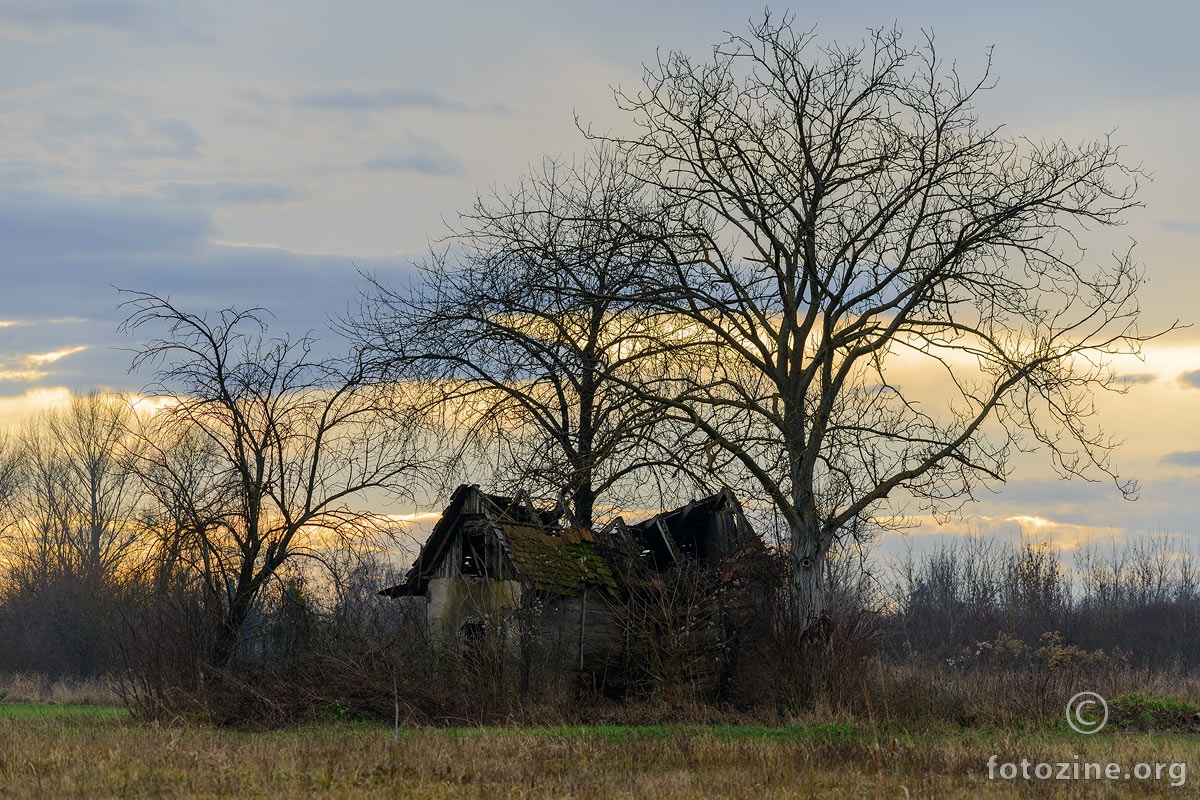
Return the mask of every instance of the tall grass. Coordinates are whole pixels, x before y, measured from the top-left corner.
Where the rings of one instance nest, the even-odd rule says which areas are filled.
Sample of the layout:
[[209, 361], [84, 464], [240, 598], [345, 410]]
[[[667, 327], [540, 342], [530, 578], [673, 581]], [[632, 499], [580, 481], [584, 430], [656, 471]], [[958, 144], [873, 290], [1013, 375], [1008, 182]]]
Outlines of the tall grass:
[[995, 754], [1003, 761], [1069, 762], [1074, 759], [1128, 765], [1140, 762], [1200, 762], [1200, 743], [1190, 737], [1021, 735], [980, 732], [947, 736], [914, 735], [865, 724], [830, 727], [746, 730], [735, 733], [661, 727], [648, 736], [634, 730], [421, 730], [405, 732], [397, 739], [378, 727], [328, 725], [261, 734], [188, 727], [159, 728], [110, 720], [0, 720], [0, 784], [8, 795], [19, 797], [398, 797], [704, 798], [709, 797], [957, 797], [1172, 796], [1198, 796], [1196, 784], [1175, 788], [1166, 781], [1077, 782], [988, 780], [987, 761]]
[[116, 679], [111, 677], [85, 678], [60, 677], [52, 679], [41, 673], [11, 673], [6, 675], [0, 674], [0, 702], [15, 703], [43, 703], [61, 705], [94, 705], [105, 706], [120, 705], [123, 700]]

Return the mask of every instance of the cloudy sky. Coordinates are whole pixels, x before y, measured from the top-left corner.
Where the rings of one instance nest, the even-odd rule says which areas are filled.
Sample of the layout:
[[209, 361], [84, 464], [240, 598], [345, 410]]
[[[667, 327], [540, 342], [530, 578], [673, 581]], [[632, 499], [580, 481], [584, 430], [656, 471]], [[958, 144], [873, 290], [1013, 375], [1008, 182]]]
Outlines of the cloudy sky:
[[[451, 2], [184, 2], [173, 0], [0, 0], [0, 424], [61, 397], [65, 389], [138, 388], [144, 377], [128, 374], [115, 286], [166, 293], [192, 309], [261, 304], [274, 310], [281, 329], [318, 332], [355, 297], [359, 267], [402, 281], [411, 258], [425, 250], [479, 191], [509, 183], [545, 155], [568, 157], [584, 149], [575, 119], [602, 129], [621, 129], [610, 86], [635, 87], [656, 50], [681, 49], [701, 57], [728, 30], [740, 30], [763, 6], [756, 2]], [[1146, 270], [1143, 329], [1196, 320], [1200, 234], [1200, 87], [1200, 54], [1192, 42], [1200, 11], [1185, 2], [896, 3], [882, 1], [796, 4], [797, 26], [814, 25], [826, 39], [858, 40], [868, 27], [897, 23], [911, 35], [932, 29], [941, 53], [969, 76], [982, 69], [990, 45], [998, 86], [980, 101], [979, 114], [1016, 135], [1081, 140], [1110, 132], [1154, 178], [1119, 237], [1095, 242], [1096, 258], [1132, 239]], [[1110, 484], [1055, 483], [1044, 460], [1032, 459], [1001, 492], [967, 508], [964, 519], [921, 528], [921, 537], [976, 530], [1052, 534], [1067, 546], [1081, 535], [1123, 536], [1144, 529], [1200, 536], [1200, 334], [1194, 327], [1148, 347], [1146, 363], [1121, 366], [1134, 380], [1127, 396], [1102, 399], [1105, 428], [1127, 440], [1116, 462], [1144, 487], [1137, 503], [1122, 502]]]

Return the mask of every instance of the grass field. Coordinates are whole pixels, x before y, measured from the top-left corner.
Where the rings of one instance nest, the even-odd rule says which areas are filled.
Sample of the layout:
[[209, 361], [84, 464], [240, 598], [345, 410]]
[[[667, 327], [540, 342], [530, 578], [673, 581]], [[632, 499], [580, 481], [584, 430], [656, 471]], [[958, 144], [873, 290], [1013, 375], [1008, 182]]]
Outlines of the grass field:
[[187, 726], [161, 727], [134, 722], [119, 708], [0, 703], [0, 797], [356, 797], [595, 797], [1051, 797], [1200, 796], [1200, 783], [1189, 774], [1186, 785], [1176, 787], [1180, 773], [1160, 771], [1160, 779], [989, 780], [987, 762], [994, 753], [1003, 762], [1086, 763], [1119, 763], [1123, 770], [1139, 762], [1186, 763], [1200, 770], [1200, 741], [1188, 735], [1108, 734], [1086, 737], [1056, 730], [1016, 735], [983, 730], [925, 732], [883, 731], [855, 722], [772, 728], [752, 726], [697, 726], [432, 729], [391, 730], [372, 724], [334, 724], [258, 733]]

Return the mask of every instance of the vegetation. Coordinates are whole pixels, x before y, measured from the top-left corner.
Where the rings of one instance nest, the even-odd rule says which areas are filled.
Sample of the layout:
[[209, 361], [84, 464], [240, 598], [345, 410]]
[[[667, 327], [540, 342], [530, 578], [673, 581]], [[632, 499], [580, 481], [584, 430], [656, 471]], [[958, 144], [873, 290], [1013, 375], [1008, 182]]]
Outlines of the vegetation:
[[[1047, 453], [1060, 475], [1112, 477], [1124, 493], [1132, 490], [1108, 462], [1113, 443], [1093, 421], [1092, 393], [1118, 388], [1111, 357], [1137, 353], [1148, 336], [1137, 327], [1140, 268], [1128, 253], [1100, 266], [1088, 262], [1085, 231], [1117, 225], [1135, 205], [1139, 175], [1108, 137], [1077, 144], [1016, 138], [980, 121], [976, 109], [991, 85], [988, 73], [966, 78], [938, 52], [931, 35], [911, 45], [896, 28], [875, 30], [860, 44], [822, 43], [817, 33], [768, 12], [745, 35], [732, 34], [703, 61], [675, 51], [646, 68], [643, 87], [616, 94], [633, 132], [596, 135], [629, 155], [637, 179], [660, 198], [665, 221], [647, 234], [663, 243], [662, 263], [649, 265], [640, 291], [668, 317], [684, 319], [696, 335], [656, 343], [675, 369], [647, 377], [649, 397], [694, 430], [709, 452], [722, 452], [718, 477], [730, 484], [754, 487], [786, 524], [798, 613], [814, 624], [822, 614], [824, 564], [834, 545], [903, 526], [907, 508], [935, 514], [953, 511], [982, 486], [1005, 480], [1013, 453], [1033, 446]], [[894, 376], [896, 366], [918, 363], [937, 389], [923, 392]]]
[[[657, 246], [641, 232], [640, 223], [655, 214], [621, 156], [611, 149], [600, 149], [570, 168], [549, 161], [511, 190], [479, 198], [441, 250], [419, 264], [420, 282], [403, 292], [372, 277], [357, 314], [342, 323], [364, 358], [383, 377], [421, 385], [420, 405], [448, 419], [454, 454], [472, 464], [496, 491], [525, 491], [550, 502], [562, 497], [576, 523], [591, 528], [598, 508], [635, 507], [681, 493], [671, 480], [693, 487], [677, 442], [683, 431], [665, 423], [663, 405], [647, 401], [637, 389], [662, 361], [652, 346], [661, 315], [641, 297], [641, 280]], [[638, 490], [643, 481], [658, 491]]]
[[1103, 763], [1198, 761], [1200, 746], [1191, 737], [1131, 735], [1068, 738], [1064, 734], [961, 731], [954, 734], [921, 734], [861, 724], [700, 729], [690, 727], [404, 730], [398, 734], [369, 725], [327, 725], [267, 733], [245, 733], [186, 727], [166, 729], [109, 719], [12, 720], [0, 716], [0, 783], [10, 795], [25, 797], [171, 796], [176, 797], [543, 797], [578, 798], [641, 797], [952, 797], [1156, 796], [1168, 791], [1181, 797], [1196, 796], [1195, 784], [1173, 789], [1167, 780], [1091, 781], [989, 780], [987, 759], [1069, 762], [1074, 758]]

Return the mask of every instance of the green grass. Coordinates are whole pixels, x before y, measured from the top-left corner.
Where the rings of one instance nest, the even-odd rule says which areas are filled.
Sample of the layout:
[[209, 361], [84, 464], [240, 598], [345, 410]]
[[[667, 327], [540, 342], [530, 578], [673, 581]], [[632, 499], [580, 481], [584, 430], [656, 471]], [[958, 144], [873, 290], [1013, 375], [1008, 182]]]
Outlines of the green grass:
[[[838, 722], [813, 725], [799, 725], [775, 727], [760, 725], [695, 725], [683, 724], [661, 725], [603, 725], [535, 727], [464, 727], [440, 729], [445, 735], [453, 737], [519, 735], [552, 738], [595, 740], [606, 742], [653, 741], [709, 735], [722, 742], [750, 741], [781, 741], [818, 740], [833, 741], [857, 739], [867, 735], [867, 729], [855, 724]], [[414, 735], [419, 729], [406, 729], [402, 735]]]
[[1179, 701], [1174, 699], [1154, 697], [1140, 692], [1134, 692], [1116, 697], [1109, 701], [1109, 722], [1113, 727], [1124, 730], [1150, 731], [1194, 731], [1198, 728], [1195, 718], [1197, 707], [1193, 704]]
[[31, 703], [24, 702], [13, 703], [0, 701], [0, 720], [9, 719], [71, 719], [82, 718], [119, 720], [130, 718], [129, 710], [119, 706], [76, 704]]

